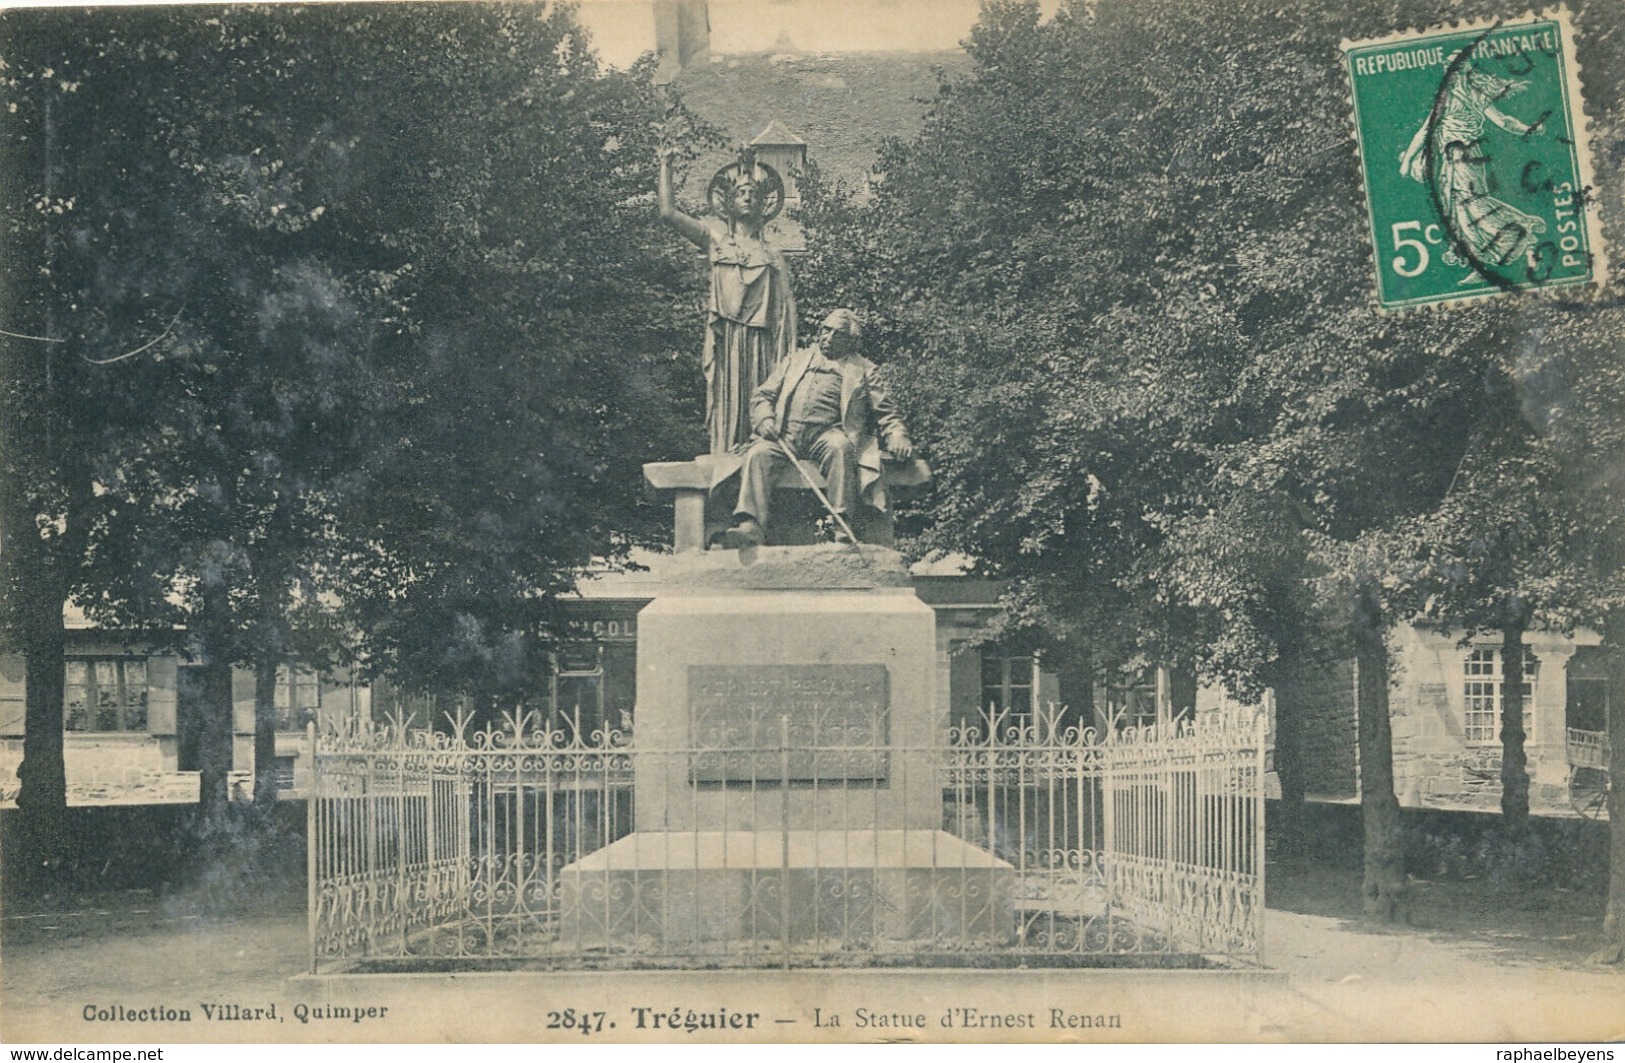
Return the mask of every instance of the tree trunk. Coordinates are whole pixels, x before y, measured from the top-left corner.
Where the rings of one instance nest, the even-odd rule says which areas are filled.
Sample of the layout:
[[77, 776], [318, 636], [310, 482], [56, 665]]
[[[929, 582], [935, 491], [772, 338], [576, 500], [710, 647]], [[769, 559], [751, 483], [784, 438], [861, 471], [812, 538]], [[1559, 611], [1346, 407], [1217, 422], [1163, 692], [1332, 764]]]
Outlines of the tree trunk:
[[[52, 871], [67, 858], [67, 813], [64, 742], [65, 631], [62, 612], [68, 595], [51, 562], [51, 550], [41, 539], [33, 497], [20, 481], [6, 484], [0, 527], [5, 536], [6, 594], [15, 594], [20, 615], [15, 617], [25, 660], [25, 710], [23, 759], [17, 770], [20, 785], [17, 800], [22, 865], [31, 874]], [[7, 458], [24, 457], [24, 464], [7, 468], [11, 473], [22, 467], [46, 480], [54, 471], [48, 463], [56, 458], [51, 422], [53, 398], [51, 352], [48, 344], [38, 357], [6, 357], [6, 383], [23, 402], [40, 404], [25, 417], [22, 410], [5, 410]], [[51, 92], [44, 93], [42, 181], [48, 201], [54, 186], [53, 155], [55, 139]], [[53, 228], [46, 226], [43, 258], [48, 270], [54, 259]], [[56, 336], [50, 300], [46, 299], [45, 335]]]
[[18, 797], [18, 867], [28, 869], [21, 879], [48, 881], [52, 873], [70, 858], [64, 752], [65, 634], [62, 596], [41, 586], [25, 605], [31, 615], [23, 618], [25, 673], [25, 715], [22, 762], [17, 770], [20, 786]]
[[229, 776], [233, 759], [233, 734], [232, 719], [233, 699], [231, 662], [222, 656], [210, 655], [202, 666], [203, 710], [199, 725], [198, 752], [200, 775], [199, 810], [205, 824], [217, 824], [223, 821], [229, 807]]
[[254, 717], [255, 721], [254, 746], [254, 806], [267, 811], [276, 803], [278, 791], [276, 772], [276, 733], [275, 700], [279, 662], [267, 656], [256, 662], [255, 673]]
[[203, 587], [196, 621], [202, 657], [200, 670], [202, 701], [198, 730], [198, 766], [200, 774], [199, 810], [205, 831], [223, 822], [230, 805], [230, 774], [234, 759], [233, 620], [226, 587], [219, 582]]
[[1356, 688], [1361, 802], [1364, 832], [1363, 912], [1366, 920], [1383, 923], [1409, 923], [1411, 900], [1404, 866], [1399, 807], [1394, 789], [1387, 650], [1374, 588], [1363, 588], [1358, 596], [1354, 636], [1356, 651]]
[[1610, 788], [1608, 797], [1610, 869], [1601, 946], [1592, 957], [1594, 961], [1616, 964], [1625, 962], [1625, 651], [1620, 650], [1618, 640], [1610, 638], [1607, 643], [1612, 651], [1607, 657], [1608, 679], [1608, 713], [1606, 728], [1611, 750], [1608, 765]]
[[1523, 640], [1527, 622], [1526, 614], [1516, 613], [1509, 620], [1502, 633], [1501, 659], [1502, 673], [1501, 726], [1502, 759], [1500, 772], [1503, 827], [1509, 839], [1517, 840], [1527, 836], [1529, 824], [1529, 779], [1525, 746], [1526, 738], [1524, 723], [1524, 651]]

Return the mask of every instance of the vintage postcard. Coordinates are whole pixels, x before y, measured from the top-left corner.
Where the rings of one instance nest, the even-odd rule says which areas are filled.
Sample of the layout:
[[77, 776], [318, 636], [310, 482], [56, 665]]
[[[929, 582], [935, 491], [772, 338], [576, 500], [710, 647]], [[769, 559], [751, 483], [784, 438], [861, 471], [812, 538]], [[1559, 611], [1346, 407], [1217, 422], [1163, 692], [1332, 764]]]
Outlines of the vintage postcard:
[[1617, 0], [1534, 11], [1489, 0], [583, 0], [579, 2], [8, 7], [0, 11], [0, 845], [0, 1036], [8, 1045], [704, 1043], [1614, 1042], [1625, 1038], [1623, 504], [1625, 291], [1606, 242], [1625, 220], [1625, 28]]

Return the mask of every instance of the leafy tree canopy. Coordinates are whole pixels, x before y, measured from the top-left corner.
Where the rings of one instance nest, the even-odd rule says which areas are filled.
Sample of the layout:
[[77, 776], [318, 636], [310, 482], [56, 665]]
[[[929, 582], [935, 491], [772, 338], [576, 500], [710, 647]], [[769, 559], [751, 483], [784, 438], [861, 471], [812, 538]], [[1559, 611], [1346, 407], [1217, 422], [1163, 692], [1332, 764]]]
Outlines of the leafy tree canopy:
[[8, 411], [20, 416], [12, 467], [21, 526], [79, 537], [56, 552], [70, 592], [106, 621], [200, 624], [202, 596], [214, 591], [230, 605], [235, 642], [215, 644], [237, 660], [293, 637], [297, 613], [328, 613], [329, 630], [363, 634], [366, 663], [420, 686], [515, 680], [536, 664], [552, 601], [581, 567], [657, 535], [663, 521], [641, 494], [640, 463], [694, 452], [699, 400], [691, 267], [652, 224], [655, 142], [674, 105], [656, 96], [647, 65], [622, 73], [602, 68], [568, 8], [516, 4], [189, 8], [107, 12], [15, 11], [5, 14], [7, 293], [0, 328], [52, 341], [7, 340]]
[[[1013, 582], [1013, 622], [1079, 632], [1115, 659], [1188, 660], [1245, 688], [1267, 682], [1284, 640], [1303, 638], [1316, 615], [1311, 574], [1365, 571], [1402, 607], [1438, 570], [1428, 559], [1457, 555], [1476, 534], [1450, 513], [1503, 523], [1476, 496], [1523, 484], [1527, 579], [1551, 590], [1551, 616], [1596, 612], [1599, 573], [1575, 552], [1577, 541], [1615, 542], [1609, 518], [1573, 523], [1597, 498], [1557, 501], [1572, 486], [1600, 487], [1607, 466], [1579, 417], [1608, 417], [1609, 399], [1579, 400], [1622, 335], [1618, 281], [1598, 302], [1495, 300], [1438, 313], [1383, 317], [1372, 307], [1369, 246], [1339, 41], [1494, 13], [1492, 6], [1330, 2], [1197, 4], [1139, 0], [1066, 5], [1046, 23], [1033, 3], [992, 2], [967, 42], [973, 72], [944, 82], [919, 136], [883, 152], [879, 190], [867, 205], [815, 184], [808, 221], [815, 251], [804, 300], [857, 303], [872, 314], [876, 353], [891, 364], [938, 475], [937, 491], [916, 548], [962, 551]], [[1589, 102], [1602, 156], [1619, 155], [1620, 36], [1604, 4], [1577, 13]], [[1564, 405], [1538, 411], [1535, 393]]]

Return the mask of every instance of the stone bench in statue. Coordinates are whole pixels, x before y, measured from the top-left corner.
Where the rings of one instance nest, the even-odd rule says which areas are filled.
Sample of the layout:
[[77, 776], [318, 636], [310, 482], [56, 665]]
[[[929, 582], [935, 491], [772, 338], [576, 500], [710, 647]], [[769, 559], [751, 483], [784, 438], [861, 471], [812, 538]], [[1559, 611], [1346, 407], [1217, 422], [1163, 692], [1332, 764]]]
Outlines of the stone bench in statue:
[[[643, 468], [646, 481], [657, 490], [674, 492], [674, 550], [679, 553], [705, 549], [712, 535], [730, 525], [738, 481], [739, 459], [733, 455], [702, 455], [691, 461], [646, 463]], [[816, 464], [804, 460], [800, 462], [802, 473], [786, 467], [774, 482], [775, 495], [788, 493], [783, 505], [776, 503], [772, 526], [768, 528], [768, 545], [801, 545], [816, 542], [815, 524], [825, 513], [808, 484], [808, 478], [822, 490], [825, 482]], [[890, 513], [864, 504], [847, 516], [861, 542], [890, 547], [894, 540]], [[929, 483], [932, 472], [922, 459], [913, 458], [902, 461], [886, 461], [884, 483], [887, 493], [903, 494]]]

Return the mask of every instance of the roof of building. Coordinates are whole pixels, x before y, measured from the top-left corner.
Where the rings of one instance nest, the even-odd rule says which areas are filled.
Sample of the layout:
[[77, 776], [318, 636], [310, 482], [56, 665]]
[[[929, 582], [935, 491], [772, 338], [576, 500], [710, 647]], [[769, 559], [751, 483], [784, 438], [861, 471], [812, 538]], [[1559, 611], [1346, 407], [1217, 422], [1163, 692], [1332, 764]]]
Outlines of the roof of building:
[[774, 117], [766, 127], [751, 140], [750, 144], [757, 146], [806, 146], [807, 142], [788, 129], [781, 121]]
[[810, 53], [795, 55], [712, 55], [710, 62], [683, 71], [674, 84], [686, 105], [701, 117], [722, 129], [734, 143], [695, 160], [690, 172], [688, 192], [697, 196], [716, 169], [733, 160], [738, 144], [779, 127], [796, 137], [825, 176], [862, 190], [885, 138], [911, 138], [921, 129], [930, 101], [937, 96], [940, 75], [969, 71], [971, 60], [960, 52]]

